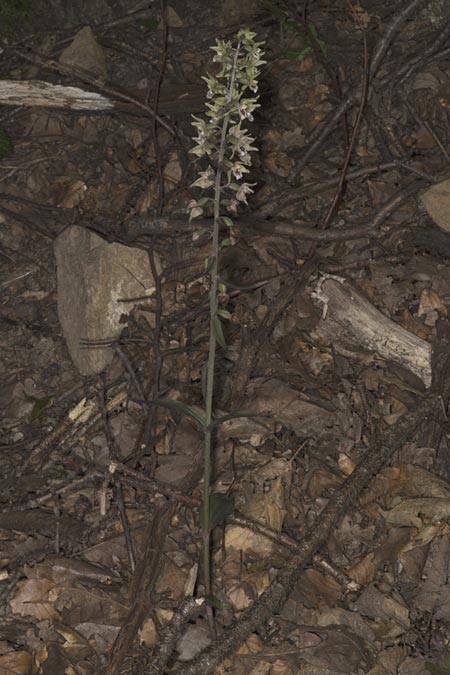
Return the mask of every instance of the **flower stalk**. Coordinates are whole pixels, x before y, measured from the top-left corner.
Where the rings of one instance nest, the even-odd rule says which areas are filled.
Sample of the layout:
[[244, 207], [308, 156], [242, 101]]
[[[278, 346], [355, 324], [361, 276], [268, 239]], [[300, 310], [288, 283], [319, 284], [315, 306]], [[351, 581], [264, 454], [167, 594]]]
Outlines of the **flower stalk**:
[[210, 627], [214, 637], [215, 631], [212, 616], [212, 597], [210, 538], [213, 527], [217, 524], [217, 509], [212, 509], [214, 497], [211, 493], [214, 383], [217, 342], [222, 348], [226, 347], [221, 321], [230, 317], [229, 311], [219, 308], [219, 292], [224, 293], [227, 289], [220, 280], [218, 260], [221, 248], [234, 242], [232, 236], [219, 242], [219, 233], [222, 222], [232, 229], [233, 223], [230, 217], [221, 215], [221, 208], [226, 207], [229, 212], [236, 213], [240, 204], [247, 204], [247, 195], [253, 192], [251, 184], [238, 182], [248, 172], [251, 161], [250, 153], [257, 149], [252, 145], [253, 139], [241, 125], [245, 120], [253, 121], [253, 112], [257, 106], [257, 96], [247, 96], [248, 90], [256, 94], [258, 87], [259, 66], [263, 65], [261, 43], [255, 42], [256, 34], [247, 29], [242, 29], [237, 33], [235, 42], [218, 40], [213, 48], [215, 52], [214, 61], [220, 64], [220, 70], [217, 75], [203, 78], [208, 86], [207, 98], [212, 102], [207, 104], [206, 120], [194, 116], [193, 126], [197, 129], [196, 145], [191, 151], [199, 158], [207, 156], [209, 164], [192, 186], [208, 191], [213, 194], [189, 203], [190, 220], [202, 214], [208, 204], [213, 205], [213, 222], [210, 258], [206, 261], [210, 276], [210, 293], [209, 297], [210, 323], [205, 399], [204, 448], [204, 478], [202, 516], [203, 564], [205, 589]]

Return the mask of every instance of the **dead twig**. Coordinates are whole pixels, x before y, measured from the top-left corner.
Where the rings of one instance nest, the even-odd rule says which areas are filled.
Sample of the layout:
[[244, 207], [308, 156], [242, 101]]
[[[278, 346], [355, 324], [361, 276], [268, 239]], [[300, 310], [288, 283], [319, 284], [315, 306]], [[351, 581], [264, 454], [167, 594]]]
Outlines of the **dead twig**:
[[169, 504], [164, 500], [157, 505], [150, 519], [145, 538], [143, 554], [138, 564], [132, 583], [130, 594], [131, 598], [130, 609], [122, 627], [116, 638], [112, 648], [110, 661], [104, 672], [104, 675], [116, 675], [119, 671], [124, 658], [129, 650], [136, 635], [144, 620], [150, 611], [152, 604], [152, 593], [160, 571], [162, 558], [162, 551], [164, 543], [175, 508], [174, 504]]
[[[327, 229], [334, 215], [337, 211], [340, 203], [344, 195], [345, 190], [346, 178], [350, 161], [359, 131], [361, 121], [364, 108], [366, 101], [369, 78], [368, 65], [368, 56], [366, 36], [364, 31], [361, 27], [363, 38], [364, 50], [363, 52], [364, 56], [362, 82], [361, 87], [360, 102], [350, 141], [348, 145], [338, 185], [333, 199], [330, 205], [327, 213], [324, 219], [319, 225], [319, 229], [323, 230]], [[355, 19], [357, 21], [355, 12], [354, 11]]]
[[50, 59], [42, 59], [35, 54], [30, 55], [16, 47], [6, 47], [9, 51], [15, 54], [24, 60], [40, 67], [62, 75], [77, 79], [88, 84], [96, 89], [118, 101], [130, 104], [134, 107], [143, 111], [156, 119], [160, 125], [164, 127], [172, 136], [176, 136], [176, 132], [172, 126], [163, 118], [159, 115], [147, 104], [142, 102], [134, 97], [107, 85], [102, 84], [95, 78], [75, 68], [70, 68]]
[[[124, 502], [122, 488], [119, 477], [112, 475], [114, 495], [123, 530], [127, 553], [131, 571], [135, 572], [135, 553]], [[110, 459], [112, 461], [117, 460], [118, 456], [118, 452], [116, 440], [111, 432], [106, 405], [104, 389], [101, 388], [98, 395], [103, 424], [103, 429], [107, 442]]]

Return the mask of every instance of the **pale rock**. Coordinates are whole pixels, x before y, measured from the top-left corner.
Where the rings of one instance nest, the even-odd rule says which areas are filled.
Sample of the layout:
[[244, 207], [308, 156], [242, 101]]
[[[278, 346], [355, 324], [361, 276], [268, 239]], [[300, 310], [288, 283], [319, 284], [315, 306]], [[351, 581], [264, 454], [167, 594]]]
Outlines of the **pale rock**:
[[[166, 10], [166, 22], [168, 27], [175, 28], [179, 28], [183, 26], [183, 22], [173, 7], [169, 5]], [[159, 26], [162, 27], [162, 21]]]
[[82, 348], [81, 341], [115, 340], [120, 334], [124, 326], [120, 321], [122, 315], [130, 313], [135, 305], [142, 304], [142, 300], [120, 302], [120, 300], [142, 297], [154, 284], [146, 252], [117, 243], [109, 243], [85, 228], [75, 225], [64, 230], [55, 241], [54, 248], [57, 265], [57, 286], [59, 319], [71, 358], [81, 374], [88, 375], [99, 373], [112, 361], [113, 351], [110, 347], [103, 348]]
[[432, 186], [423, 193], [420, 198], [423, 206], [438, 227], [447, 232], [450, 232], [450, 179], [441, 182]]
[[60, 55], [59, 62], [64, 65], [82, 70], [96, 77], [106, 79], [107, 74], [106, 57], [105, 51], [98, 43], [92, 30], [88, 25], [78, 32], [73, 40], [65, 50]]
[[242, 2], [242, 0], [224, 0], [222, 6], [222, 10], [220, 18], [220, 25], [227, 26], [236, 23], [238, 24], [247, 21], [256, 15], [260, 9], [261, 4], [259, 0], [246, 0], [246, 2]]

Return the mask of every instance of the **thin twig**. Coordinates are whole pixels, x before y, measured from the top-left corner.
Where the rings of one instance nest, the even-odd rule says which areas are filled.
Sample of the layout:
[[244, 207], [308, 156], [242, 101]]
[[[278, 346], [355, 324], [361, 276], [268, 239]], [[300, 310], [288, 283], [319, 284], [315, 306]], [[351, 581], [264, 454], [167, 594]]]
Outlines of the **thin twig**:
[[[135, 553], [126, 511], [124, 504], [123, 493], [120, 481], [117, 476], [113, 476], [113, 483], [115, 498], [120, 517], [125, 540], [126, 547], [129, 563], [133, 573], [135, 569]], [[103, 429], [107, 442], [110, 459], [112, 461], [117, 460], [119, 455], [116, 440], [112, 433], [110, 428], [107, 410], [105, 400], [104, 389], [100, 388], [98, 397], [103, 423]]]

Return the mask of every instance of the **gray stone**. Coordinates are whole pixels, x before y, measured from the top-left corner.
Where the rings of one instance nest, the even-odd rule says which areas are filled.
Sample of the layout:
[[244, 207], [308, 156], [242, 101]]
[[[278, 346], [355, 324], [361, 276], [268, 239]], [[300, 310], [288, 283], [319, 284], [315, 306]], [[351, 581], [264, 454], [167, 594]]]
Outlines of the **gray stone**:
[[71, 226], [62, 232], [56, 240], [54, 246], [57, 268], [58, 316], [71, 358], [81, 374], [86, 375], [99, 373], [112, 361], [113, 351], [110, 347], [102, 348], [84, 348], [80, 342], [114, 339], [119, 336], [124, 326], [120, 321], [122, 314], [128, 314], [135, 305], [142, 304], [142, 300], [119, 302], [125, 299], [143, 297], [154, 284], [146, 252], [142, 250], [104, 241], [101, 237], [83, 227]]
[[65, 50], [61, 54], [59, 60], [61, 64], [71, 67], [75, 67], [92, 75], [98, 77], [105, 79], [107, 75], [106, 55], [103, 49], [98, 43], [92, 30], [88, 25], [78, 32], [73, 40]]
[[420, 198], [423, 205], [438, 227], [446, 232], [450, 232], [450, 180], [446, 180], [439, 183], [434, 184], [423, 193]]

